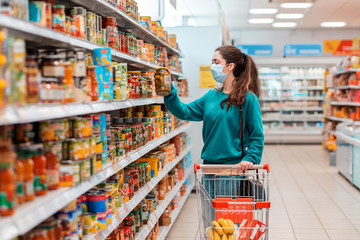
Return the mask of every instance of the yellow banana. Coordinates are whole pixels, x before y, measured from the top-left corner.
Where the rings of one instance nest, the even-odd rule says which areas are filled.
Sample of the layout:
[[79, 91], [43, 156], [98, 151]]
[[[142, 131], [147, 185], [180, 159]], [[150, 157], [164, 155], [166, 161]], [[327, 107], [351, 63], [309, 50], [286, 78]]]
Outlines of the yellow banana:
[[214, 221], [212, 221], [212, 225], [216, 228], [214, 229], [216, 233], [218, 233], [219, 236], [222, 236], [224, 233], [222, 227], [218, 222]]
[[213, 229], [212, 228], [208, 228], [207, 231], [208, 240], [215, 240], [214, 233]]
[[217, 222], [223, 229], [223, 231], [226, 235], [227, 234], [229, 233], [228, 224], [226, 220], [222, 218], [219, 218]]
[[226, 220], [227, 222], [229, 227], [228, 232], [228, 234], [233, 234], [235, 231], [235, 225], [232, 220], [228, 219]]
[[223, 235], [221, 238], [221, 240], [228, 240], [227, 236], [228, 235], [224, 234]]
[[[214, 239], [217, 240], [222, 240], [221, 237], [217, 232], [218, 231], [214, 231]], [[225, 235], [225, 234], [224, 233], [224, 235]]]
[[235, 240], [235, 235], [233, 234], [229, 234], [228, 236], [228, 240]]

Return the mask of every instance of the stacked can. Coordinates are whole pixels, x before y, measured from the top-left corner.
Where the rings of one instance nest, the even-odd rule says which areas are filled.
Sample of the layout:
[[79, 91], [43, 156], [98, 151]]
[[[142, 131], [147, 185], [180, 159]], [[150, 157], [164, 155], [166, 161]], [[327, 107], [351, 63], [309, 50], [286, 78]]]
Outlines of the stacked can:
[[129, 90], [127, 76], [127, 63], [113, 63], [114, 83], [114, 99], [119, 100], [121, 100], [128, 99], [129, 95]]

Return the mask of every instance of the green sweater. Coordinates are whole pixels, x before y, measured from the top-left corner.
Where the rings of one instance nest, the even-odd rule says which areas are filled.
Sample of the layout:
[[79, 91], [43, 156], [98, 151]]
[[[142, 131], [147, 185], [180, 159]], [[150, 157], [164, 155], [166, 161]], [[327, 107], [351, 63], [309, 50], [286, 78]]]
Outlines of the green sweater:
[[[241, 144], [239, 136], [239, 107], [231, 107], [227, 112], [225, 105], [223, 110], [220, 105], [222, 100], [227, 98], [227, 94], [222, 91], [220, 92], [214, 89], [209, 90], [204, 96], [188, 104], [183, 104], [177, 94], [177, 90], [172, 86], [172, 93], [163, 99], [168, 110], [179, 119], [191, 121], [203, 121], [203, 128], [202, 132], [204, 144], [202, 151], [201, 158], [204, 159], [204, 164], [235, 164], [240, 162], [242, 154]], [[248, 91], [243, 106], [243, 116], [244, 144], [246, 151], [243, 161], [249, 161], [255, 164], [260, 164], [262, 158], [262, 154], [264, 146], [264, 137], [260, 106], [257, 96]]]

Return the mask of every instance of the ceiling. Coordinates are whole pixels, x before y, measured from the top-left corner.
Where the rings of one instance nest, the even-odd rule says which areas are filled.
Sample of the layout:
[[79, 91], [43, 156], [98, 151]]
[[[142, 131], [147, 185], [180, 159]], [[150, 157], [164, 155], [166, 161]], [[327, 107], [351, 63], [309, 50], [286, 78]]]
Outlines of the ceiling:
[[[278, 13], [303, 13], [305, 17], [299, 20], [274, 20], [277, 22], [296, 21], [298, 24], [297, 29], [312, 29], [321, 28], [319, 23], [326, 21], [344, 21], [347, 23], [346, 28], [360, 28], [360, 0], [315, 0], [313, 6], [309, 9], [280, 9], [280, 3], [283, 2], [290, 2], [295, 0], [273, 0], [271, 4], [268, 0], [218, 0], [223, 10], [230, 31], [245, 29], [273, 29], [272, 24], [252, 24], [248, 23], [248, 18], [275, 18], [276, 14], [270, 15], [253, 15], [249, 13], [249, 9], [254, 8], [276, 8], [281, 10]], [[187, 15], [199, 26], [213, 25], [217, 20], [218, 13], [217, 6], [217, 0], [178, 0], [178, 7], [183, 8], [185, 15]], [[310, 0], [298, 0], [295, 2], [305, 2]]]

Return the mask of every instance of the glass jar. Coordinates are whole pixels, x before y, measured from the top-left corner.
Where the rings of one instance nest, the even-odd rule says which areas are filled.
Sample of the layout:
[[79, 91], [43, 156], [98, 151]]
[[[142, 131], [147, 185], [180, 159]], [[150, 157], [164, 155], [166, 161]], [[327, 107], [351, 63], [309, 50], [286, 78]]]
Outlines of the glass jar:
[[28, 56], [26, 60], [26, 83], [27, 89], [26, 102], [29, 103], [38, 103], [40, 98], [39, 87], [40, 79], [40, 75], [38, 65], [35, 56]]
[[65, 6], [63, 5], [53, 5], [52, 8], [52, 28], [56, 30], [61, 32], [65, 32], [66, 19], [65, 10]]
[[161, 68], [157, 68], [155, 72], [155, 79], [156, 93], [160, 96], [166, 96], [170, 94], [171, 90], [171, 76], [170, 72], [167, 68], [163, 67], [159, 67]]
[[113, 48], [114, 49], [119, 50], [120, 45], [119, 42], [119, 34], [117, 29], [117, 25], [116, 18], [112, 17], [106, 17], [104, 18], [103, 27], [106, 29], [108, 42], [109, 47]]

